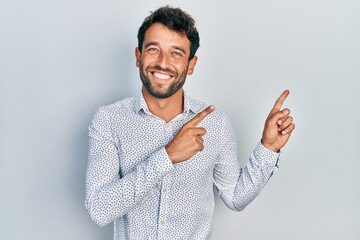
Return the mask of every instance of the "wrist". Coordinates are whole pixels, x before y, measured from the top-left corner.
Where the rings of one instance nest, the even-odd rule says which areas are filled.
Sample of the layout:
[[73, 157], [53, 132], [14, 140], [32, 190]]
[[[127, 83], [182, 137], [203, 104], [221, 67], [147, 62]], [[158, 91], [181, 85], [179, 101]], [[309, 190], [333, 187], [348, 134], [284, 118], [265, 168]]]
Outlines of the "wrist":
[[174, 163], [174, 160], [173, 151], [172, 151], [170, 146], [169, 145], [169, 144], [165, 146], [165, 150], [167, 154], [168, 155], [170, 160], [171, 160], [172, 163]]
[[266, 148], [271, 151], [276, 152], [274, 153], [279, 153], [280, 151], [280, 149], [275, 147], [268, 143], [263, 141], [263, 139], [261, 139], [261, 144]]

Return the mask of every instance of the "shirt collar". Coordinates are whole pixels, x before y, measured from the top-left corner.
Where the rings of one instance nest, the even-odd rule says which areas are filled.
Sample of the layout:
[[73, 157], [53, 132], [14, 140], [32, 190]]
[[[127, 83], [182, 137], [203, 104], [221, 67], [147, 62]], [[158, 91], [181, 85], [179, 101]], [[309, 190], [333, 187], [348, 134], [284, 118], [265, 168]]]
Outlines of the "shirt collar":
[[144, 112], [150, 114], [150, 112], [147, 105], [142, 93], [141, 89], [138, 94], [134, 97], [134, 110], [137, 114], [138, 113]]
[[[187, 95], [186, 94], [184, 90], [184, 112], [182, 113], [188, 114], [191, 112], [196, 114], [200, 112], [201, 111], [203, 107], [201, 103], [196, 100], [195, 100]], [[134, 111], [138, 113], [140, 113], [140, 111], [142, 111], [146, 113], [151, 114], [149, 110], [141, 90], [135, 97], [134, 102]]]

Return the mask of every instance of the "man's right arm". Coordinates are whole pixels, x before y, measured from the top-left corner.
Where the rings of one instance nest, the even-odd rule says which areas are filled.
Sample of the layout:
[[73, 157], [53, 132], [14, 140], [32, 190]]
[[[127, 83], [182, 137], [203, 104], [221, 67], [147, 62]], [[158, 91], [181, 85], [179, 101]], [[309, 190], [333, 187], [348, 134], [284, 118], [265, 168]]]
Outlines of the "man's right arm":
[[86, 177], [86, 198], [85, 205], [93, 221], [99, 225], [104, 226], [129, 212], [137, 203], [141, 201], [147, 196], [148, 192], [155, 188], [165, 175], [173, 170], [173, 165], [164, 147], [156, 151], [134, 168], [132, 172], [120, 177], [119, 173], [120, 169], [118, 151], [111, 131], [109, 118], [104, 110], [100, 109], [95, 115], [89, 129], [89, 153]]

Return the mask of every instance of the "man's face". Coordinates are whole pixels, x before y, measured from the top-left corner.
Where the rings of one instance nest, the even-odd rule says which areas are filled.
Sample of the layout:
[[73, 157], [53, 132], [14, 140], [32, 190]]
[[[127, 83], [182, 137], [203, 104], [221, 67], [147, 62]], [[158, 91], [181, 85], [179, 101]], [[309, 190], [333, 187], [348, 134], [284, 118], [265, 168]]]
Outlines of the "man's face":
[[165, 98], [169, 97], [181, 89], [185, 82], [186, 75], [192, 75], [197, 60], [196, 56], [189, 61], [190, 49], [190, 42], [186, 36], [169, 29], [161, 23], [153, 23], [145, 33], [142, 49], [142, 54], [138, 48], [136, 48], [136, 66], [139, 67], [140, 77], [145, 89], [153, 96], [157, 98]]

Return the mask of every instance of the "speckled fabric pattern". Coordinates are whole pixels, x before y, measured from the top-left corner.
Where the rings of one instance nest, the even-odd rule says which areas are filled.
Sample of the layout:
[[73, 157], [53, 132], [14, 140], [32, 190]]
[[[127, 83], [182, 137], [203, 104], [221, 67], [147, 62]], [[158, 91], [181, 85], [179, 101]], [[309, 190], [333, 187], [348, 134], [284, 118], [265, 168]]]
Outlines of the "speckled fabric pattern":
[[85, 204], [92, 219], [99, 225], [105, 225], [114, 221], [114, 240], [133, 239], [211, 239], [214, 204], [213, 183], [217, 187], [221, 198], [228, 207], [239, 212], [256, 197], [277, 168], [279, 153], [275, 153], [267, 149], [258, 143], [244, 168], [240, 168], [237, 156], [237, 145], [233, 128], [227, 116], [216, 109], [197, 126], [206, 128], [207, 134], [203, 137], [205, 149], [184, 162], [172, 164], [165, 150], [165, 146], [182, 126], [199, 112], [208, 106], [185, 95], [184, 100], [184, 112], [168, 123], [150, 113], [141, 93], [133, 98], [127, 98], [110, 105], [99, 108], [95, 114], [89, 128], [89, 155], [86, 182], [86, 199]]

